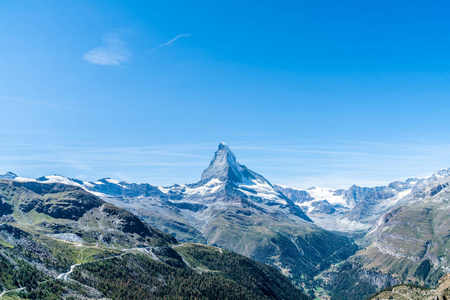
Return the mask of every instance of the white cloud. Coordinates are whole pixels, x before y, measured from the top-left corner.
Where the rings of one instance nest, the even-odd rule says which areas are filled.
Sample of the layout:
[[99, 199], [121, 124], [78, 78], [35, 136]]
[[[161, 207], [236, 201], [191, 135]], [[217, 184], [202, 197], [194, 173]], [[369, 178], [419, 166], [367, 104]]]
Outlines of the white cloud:
[[189, 37], [192, 35], [188, 34], [180, 34], [182, 35], [178, 35], [169, 41], [163, 44], [157, 46], [150, 50], [150, 52], [151, 52], [157, 49], [162, 47], [167, 46], [173, 43], [180, 38], [185, 37]]
[[104, 45], [93, 49], [84, 54], [83, 57], [85, 60], [91, 63], [101, 65], [118, 65], [125, 62], [129, 61], [131, 57], [129, 50], [125, 42], [121, 39], [119, 34], [115, 33], [111, 33], [102, 38]]

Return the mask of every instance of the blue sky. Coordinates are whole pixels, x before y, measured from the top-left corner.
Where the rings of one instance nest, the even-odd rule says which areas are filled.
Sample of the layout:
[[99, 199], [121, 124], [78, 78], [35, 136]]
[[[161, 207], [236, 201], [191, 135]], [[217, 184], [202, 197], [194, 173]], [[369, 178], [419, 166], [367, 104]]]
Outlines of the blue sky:
[[450, 3], [443, 1], [305, 1], [44, 1], [1, 1], [0, 7], [0, 172], [13, 171], [23, 176], [35, 177], [54, 173], [90, 180], [108, 176], [124, 180], [165, 185], [197, 181], [220, 141], [226, 142], [235, 152], [240, 162], [275, 182], [299, 187], [318, 186], [345, 187], [351, 184], [374, 185], [450, 167], [450, 18]]

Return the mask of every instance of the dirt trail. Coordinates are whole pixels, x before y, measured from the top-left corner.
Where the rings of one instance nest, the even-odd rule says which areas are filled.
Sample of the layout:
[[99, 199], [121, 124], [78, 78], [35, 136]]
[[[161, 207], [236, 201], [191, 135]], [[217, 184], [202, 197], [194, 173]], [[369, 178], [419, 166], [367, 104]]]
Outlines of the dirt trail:
[[[67, 281], [69, 276], [75, 269], [77, 267], [84, 264], [90, 263], [107, 260], [116, 258], [121, 257], [130, 252], [131, 251], [138, 251], [148, 253], [152, 256], [153, 259], [158, 260], [160, 259], [151, 251], [152, 247], [146, 247], [144, 248], [134, 248], [124, 249], [120, 250], [125, 253], [117, 255], [100, 259], [95, 260], [83, 263], [79, 263], [71, 265], [68, 272], [62, 273], [57, 276], [56, 279], [51, 279], [54, 280], [60, 280]], [[1, 298], [7, 293], [13, 292], [17, 292], [25, 289], [25, 287], [20, 287], [22, 288], [18, 288], [9, 290], [5, 290], [1, 293], [0, 294], [0, 298]], [[52, 280], [47, 280], [45, 281], [40, 282], [37, 284], [41, 284]]]

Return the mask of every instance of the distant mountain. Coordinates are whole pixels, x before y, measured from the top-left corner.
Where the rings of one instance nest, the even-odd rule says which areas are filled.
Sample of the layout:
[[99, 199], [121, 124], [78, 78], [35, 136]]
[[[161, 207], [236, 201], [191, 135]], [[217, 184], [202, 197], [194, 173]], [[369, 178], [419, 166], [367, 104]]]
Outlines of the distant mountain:
[[16, 299], [195, 299], [310, 299], [273, 267], [259, 263], [237, 254], [214, 247], [178, 243], [175, 238], [146, 225], [131, 213], [106, 202], [77, 186], [51, 182], [40, 182], [18, 178], [22, 181], [0, 179], [0, 298]]
[[0, 179], [7, 179], [11, 180], [16, 178], [19, 177], [15, 174], [11, 172], [8, 172], [2, 175], [0, 175]]
[[[333, 269], [328, 270], [319, 276], [326, 282], [325, 288], [346, 299], [361, 299], [385, 287], [400, 283], [419, 284], [429, 287], [434, 288], [441, 277], [450, 271], [450, 197], [450, 178], [448, 170], [442, 170], [428, 177], [415, 180], [407, 180], [415, 183], [403, 189], [404, 196], [400, 197], [396, 196], [380, 200], [372, 206], [366, 206], [366, 214], [373, 212], [377, 218], [370, 229], [360, 241], [366, 247], [358, 252], [344, 263]], [[381, 213], [372, 207], [383, 208], [385, 212]]]
[[441, 170], [427, 177], [419, 178], [411, 178], [404, 181], [395, 181], [385, 186], [369, 187], [363, 187], [354, 185], [347, 189], [338, 189], [320, 188], [314, 187], [306, 190], [302, 190], [284, 186], [275, 185], [275, 189], [281, 192], [293, 201], [317, 224], [327, 229], [346, 232], [363, 231], [368, 232], [381, 216], [389, 210], [396, 207], [415, 201], [422, 192], [441, 178], [446, 178], [450, 176], [450, 169], [446, 170]]

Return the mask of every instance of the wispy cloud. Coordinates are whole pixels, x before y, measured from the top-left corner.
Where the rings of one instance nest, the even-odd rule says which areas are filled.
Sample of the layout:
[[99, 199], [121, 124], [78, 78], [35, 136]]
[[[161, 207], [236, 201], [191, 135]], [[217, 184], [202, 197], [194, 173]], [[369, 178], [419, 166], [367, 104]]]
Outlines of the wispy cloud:
[[189, 37], [192, 35], [188, 34], [180, 34], [182, 35], [178, 35], [169, 41], [163, 44], [161, 44], [157, 46], [150, 50], [150, 52], [152, 52], [159, 48], [170, 45], [180, 38], [185, 37]]
[[99, 47], [93, 49], [84, 54], [83, 57], [85, 60], [91, 63], [101, 65], [119, 65], [130, 60], [131, 58], [131, 54], [129, 50], [125, 41], [121, 37], [120, 33], [115, 32], [105, 35], [102, 39], [103, 45]]
[[0, 101], [9, 102], [14, 102], [28, 104], [41, 106], [57, 108], [69, 110], [79, 110], [72, 107], [63, 105], [56, 103], [37, 101], [20, 98], [5, 96], [0, 96]]
[[[293, 186], [299, 188], [307, 188], [313, 186], [323, 186], [333, 188], [347, 188], [353, 184], [364, 186], [384, 185], [395, 180], [411, 177], [428, 175], [440, 169], [450, 167], [450, 145], [421, 143], [403, 144], [392, 144], [355, 141], [304, 140], [302, 141], [282, 141], [270, 143], [248, 141], [244, 142], [232, 141], [228, 143], [237, 156], [240, 163], [261, 174], [273, 183]], [[159, 185], [170, 185], [174, 183], [191, 183], [197, 181], [201, 173], [207, 166], [217, 148], [217, 143], [170, 144], [166, 145], [113, 147], [94, 145], [69, 145], [28, 144], [6, 143], [0, 140], [0, 173], [10, 170], [19, 175], [37, 177], [44, 175], [58, 173], [71, 177], [84, 173], [90, 180], [111, 176], [131, 182], [146, 182]]]
[[[188, 173], [192, 172], [194, 177], [198, 177], [204, 167], [209, 161], [211, 157], [209, 150], [207, 155], [198, 154], [197, 151], [204, 149], [211, 150], [208, 146], [186, 144], [182, 145], [164, 145], [148, 147], [109, 147], [87, 146], [83, 147], [75, 146], [62, 146], [4, 143], [0, 142], [0, 174], [9, 170], [13, 170], [22, 175], [34, 177], [38, 176], [57, 173], [69, 176], [76, 176], [70, 173], [82, 171], [89, 173], [91, 180], [114, 175], [119, 171], [124, 174], [130, 174], [126, 177], [122, 175], [119, 179], [131, 181], [144, 182], [150, 178], [159, 178], [159, 183], [170, 184], [178, 182], [173, 174]], [[163, 178], [167, 179], [164, 183]]]

